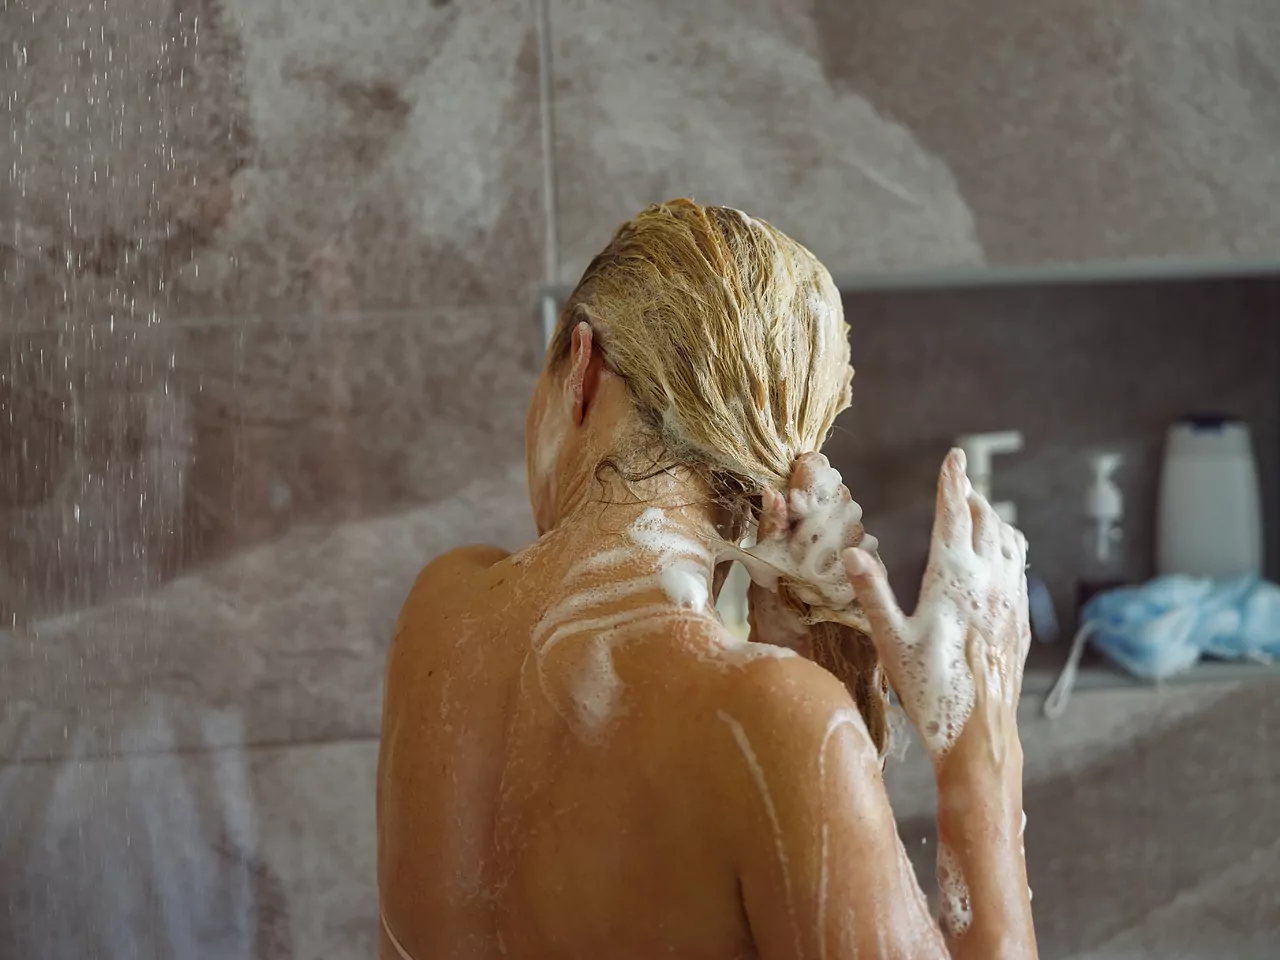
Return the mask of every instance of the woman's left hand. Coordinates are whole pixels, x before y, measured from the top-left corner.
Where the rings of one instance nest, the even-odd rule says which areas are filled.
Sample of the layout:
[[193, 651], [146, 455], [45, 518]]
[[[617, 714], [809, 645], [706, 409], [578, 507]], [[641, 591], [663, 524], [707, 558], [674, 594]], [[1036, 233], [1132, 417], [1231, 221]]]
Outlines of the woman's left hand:
[[[822, 454], [809, 453], [796, 460], [786, 495], [765, 489], [756, 545], [749, 551], [752, 557], [767, 564], [772, 574], [782, 574], [797, 598], [808, 604], [839, 611], [853, 604], [855, 597], [839, 558], [844, 549], [854, 545], [874, 553], [877, 543], [864, 532], [861, 507], [854, 501], [839, 474]], [[747, 596], [752, 640], [787, 647], [808, 656], [808, 627], [799, 612], [786, 603], [777, 590], [776, 576], [762, 575], [758, 565], [747, 563], [753, 580]]]

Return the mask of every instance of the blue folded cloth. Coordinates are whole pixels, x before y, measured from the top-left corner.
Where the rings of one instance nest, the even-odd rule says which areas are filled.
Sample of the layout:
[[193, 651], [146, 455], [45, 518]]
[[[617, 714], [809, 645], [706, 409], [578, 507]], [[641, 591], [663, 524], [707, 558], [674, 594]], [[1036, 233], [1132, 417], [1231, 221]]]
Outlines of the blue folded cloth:
[[1082, 611], [1082, 622], [1090, 627], [1091, 643], [1124, 669], [1143, 679], [1160, 679], [1187, 669], [1205, 655], [1224, 659], [1269, 661], [1280, 656], [1280, 587], [1253, 575], [1215, 581], [1179, 576], [1160, 577], [1141, 586], [1110, 590], [1092, 598]]

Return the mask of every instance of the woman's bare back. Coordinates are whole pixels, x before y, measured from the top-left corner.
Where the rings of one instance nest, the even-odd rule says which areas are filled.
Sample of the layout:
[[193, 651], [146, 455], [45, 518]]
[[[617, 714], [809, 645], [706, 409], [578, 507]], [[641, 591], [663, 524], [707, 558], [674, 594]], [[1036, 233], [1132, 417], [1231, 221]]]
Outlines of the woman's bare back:
[[788, 656], [788, 650], [733, 641], [702, 596], [699, 607], [682, 606], [661, 583], [660, 555], [631, 551], [622, 563], [592, 564], [571, 538], [551, 536], [515, 558], [482, 549], [451, 554], [424, 570], [404, 609], [390, 656], [379, 780], [379, 854], [384, 956], [481, 958], [507, 956], [673, 956], [730, 958], [755, 955], [742, 906], [732, 848], [709, 765], [732, 744], [718, 715], [754, 661]]

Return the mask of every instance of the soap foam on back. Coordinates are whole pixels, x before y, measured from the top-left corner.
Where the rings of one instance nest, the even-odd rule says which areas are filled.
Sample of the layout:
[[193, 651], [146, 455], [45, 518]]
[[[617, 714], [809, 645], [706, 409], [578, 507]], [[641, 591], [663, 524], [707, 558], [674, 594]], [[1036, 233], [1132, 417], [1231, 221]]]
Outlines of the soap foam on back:
[[[710, 553], [701, 543], [667, 528], [665, 514], [658, 508], [647, 508], [627, 532], [633, 546], [615, 547], [577, 562], [565, 577], [570, 583], [633, 562], [657, 571], [581, 587], [550, 607], [535, 626], [531, 638], [540, 686], [552, 705], [578, 735], [589, 741], [595, 739], [617, 713], [624, 686], [612, 662], [615, 645], [651, 628], [658, 621], [688, 612], [708, 612], [710, 604]], [[667, 601], [650, 603], [598, 617], [583, 616], [610, 604], [650, 592], [660, 593]], [[587, 634], [586, 641], [564, 654], [556, 653], [563, 692], [548, 671], [547, 660], [566, 639]]]
[[744, 728], [733, 716], [722, 710], [718, 710], [717, 714], [720, 720], [727, 725], [743, 757], [763, 803], [773, 836], [776, 857], [782, 876], [785, 902], [794, 936], [797, 956], [803, 955], [801, 938], [795, 912], [789, 859], [785, 848], [781, 826], [766, 778]]
[[[827, 788], [826, 775], [826, 756], [829, 743], [837, 731], [845, 727], [852, 729], [869, 752], [874, 752], [864, 720], [855, 708], [841, 708], [832, 712], [818, 750], [818, 780], [820, 795], [824, 797]], [[820, 851], [818, 901], [817, 912], [817, 927], [819, 934], [820, 958], [826, 956], [826, 949], [824, 932], [829, 868], [828, 859], [828, 843], [829, 827], [824, 815], [820, 830], [821, 842]]]
[[759, 659], [784, 659], [795, 658], [800, 655], [790, 649], [766, 643], [739, 640], [727, 631], [723, 631], [720, 644], [696, 651], [696, 655], [699, 660], [719, 666], [734, 667], [742, 667]]
[[[616, 714], [622, 690], [622, 683], [613, 664], [613, 651], [616, 646], [638, 633], [651, 631], [655, 623], [679, 616], [680, 612], [665, 604], [649, 604], [599, 617], [569, 622], [554, 630], [535, 651], [537, 676], [544, 694], [553, 707], [580, 737], [589, 742], [595, 740]], [[567, 694], [567, 704], [554, 677], [549, 674], [547, 661], [563, 639], [584, 633], [589, 634], [587, 642], [557, 657]]]
[[692, 561], [684, 560], [672, 562], [663, 567], [659, 575], [660, 584], [669, 599], [678, 606], [685, 609], [701, 610], [706, 608], [710, 599], [710, 592], [705, 568]]
[[579, 632], [585, 623], [594, 623], [595, 621], [564, 622], [588, 610], [629, 596], [660, 588], [660, 579], [656, 574], [585, 588], [570, 595], [548, 609], [533, 630], [532, 639], [535, 648], [540, 650], [561, 636]]
[[[567, 638], [590, 632], [578, 661], [564, 667], [571, 704], [556, 707], [582, 736], [594, 736], [615, 713], [623, 690], [612, 661], [613, 647], [660, 617], [684, 611], [711, 611], [711, 567], [724, 556], [737, 558], [746, 564], [753, 580], [775, 587], [779, 570], [796, 580], [819, 579], [826, 589], [811, 596], [815, 604], [825, 601], [838, 609], [820, 608], [824, 615], [866, 630], [865, 616], [852, 604], [852, 591], [836, 555], [844, 528], [839, 524], [814, 524], [819, 552], [831, 553], [818, 578], [816, 560], [802, 567], [793, 560], [784, 543], [766, 543], [749, 553], [724, 544], [717, 554], [672, 526], [660, 508], [652, 507], [643, 511], [626, 533], [633, 546], [617, 546], [581, 560], [570, 568], [567, 580], [572, 581], [633, 562], [657, 568], [656, 572], [579, 588], [548, 609], [533, 631], [533, 645], [538, 657], [538, 674], [545, 693], [552, 698], [551, 681], [544, 662], [549, 653]], [[763, 658], [791, 658], [799, 655], [791, 648], [739, 640], [722, 630], [718, 644], [696, 650], [700, 660], [735, 669]], [[660, 592], [675, 608], [656, 602], [613, 616], [579, 619], [594, 609], [649, 591]], [[829, 479], [816, 494], [834, 503], [840, 485], [839, 474], [831, 470], [834, 480]], [[835, 504], [848, 512], [850, 504]]]
[[642, 528], [637, 525], [630, 532], [630, 536], [640, 548], [659, 554], [661, 561], [666, 561], [673, 556], [682, 555], [693, 557], [709, 564], [712, 558], [710, 553], [705, 547], [693, 540], [679, 534], [658, 529]]

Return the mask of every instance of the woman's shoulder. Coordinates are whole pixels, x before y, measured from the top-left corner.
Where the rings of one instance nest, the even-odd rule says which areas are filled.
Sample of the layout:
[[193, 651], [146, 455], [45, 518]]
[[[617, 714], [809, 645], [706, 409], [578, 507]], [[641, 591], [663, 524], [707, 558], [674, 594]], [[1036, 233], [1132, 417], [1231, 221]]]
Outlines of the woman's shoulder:
[[667, 682], [653, 684], [659, 691], [634, 723], [646, 777], [655, 769], [672, 774], [664, 779], [691, 807], [707, 813], [709, 829], [724, 830], [731, 846], [751, 834], [763, 784], [767, 784], [769, 803], [811, 805], [819, 802], [821, 758], [835, 740], [865, 757], [869, 771], [879, 763], [864, 721], [843, 684], [818, 664], [799, 656], [739, 649], [736, 663], [713, 662], [701, 654], [691, 661], [679, 657]]
[[488, 545], [470, 545], [453, 549], [434, 558], [423, 567], [416, 577], [405, 604], [402, 616], [421, 611], [424, 607], [433, 608], [465, 591], [468, 584], [480, 578], [494, 566], [511, 556], [508, 550]]
[[[702, 735], [688, 745], [737, 742], [742, 735], [766, 746], [767, 752], [785, 760], [794, 749], [804, 751], [822, 741], [835, 717], [865, 728], [846, 686], [822, 666], [785, 648], [736, 640], [721, 627], [705, 630], [702, 644], [681, 644], [682, 652], [663, 667], [670, 681], [656, 685], [666, 702], [661, 712], [686, 729], [699, 725], [716, 734], [710, 741]], [[720, 745], [710, 751], [720, 754]]]
[[496, 546], [479, 544], [459, 547], [442, 554], [430, 561], [420, 572], [417, 579], [417, 584], [431, 585], [445, 582], [481, 572], [510, 557], [510, 551]]
[[431, 561], [419, 572], [399, 613], [389, 654], [389, 668], [401, 667], [422, 655], [429, 645], [421, 641], [437, 634], [439, 623], [457, 612], [469, 612], [478, 606], [477, 596], [483, 589], [483, 578], [489, 576], [494, 566], [508, 557], [508, 552], [496, 547], [478, 545], [462, 547], [442, 554]]
[[[803, 739], [822, 734], [832, 715], [854, 707], [847, 688], [826, 669], [806, 657], [777, 655], [754, 659], [742, 669], [731, 674], [723, 688], [724, 713], [729, 716], [745, 718], [743, 722], [762, 731], [772, 728], [791, 738]], [[751, 644], [750, 647], [767, 647], [767, 644]]]

